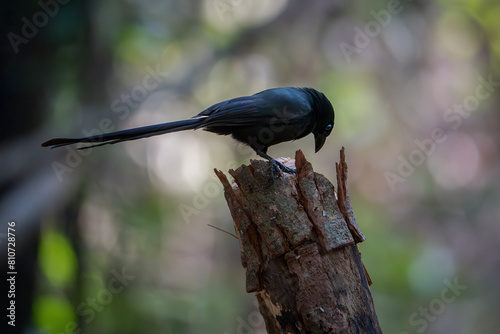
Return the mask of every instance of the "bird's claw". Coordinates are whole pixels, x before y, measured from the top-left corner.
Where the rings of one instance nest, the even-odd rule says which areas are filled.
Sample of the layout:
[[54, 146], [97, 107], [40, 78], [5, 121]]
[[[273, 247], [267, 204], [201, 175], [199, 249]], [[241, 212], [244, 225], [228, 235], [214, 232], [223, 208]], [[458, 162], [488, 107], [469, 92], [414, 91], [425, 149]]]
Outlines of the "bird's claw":
[[277, 172], [277, 174], [278, 178], [282, 176], [282, 172], [288, 173], [291, 174], [297, 174], [297, 170], [293, 168], [288, 167], [282, 163], [274, 159], [273, 159], [271, 160], [270, 161], [271, 167], [271, 171], [270, 186], [274, 183], [275, 177], [275, 172]]

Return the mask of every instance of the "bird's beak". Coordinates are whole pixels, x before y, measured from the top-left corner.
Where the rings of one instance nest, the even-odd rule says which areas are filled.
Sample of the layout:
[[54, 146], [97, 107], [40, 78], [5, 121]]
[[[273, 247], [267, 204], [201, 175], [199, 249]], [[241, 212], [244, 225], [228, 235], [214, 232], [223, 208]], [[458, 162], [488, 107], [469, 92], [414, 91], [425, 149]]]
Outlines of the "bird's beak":
[[321, 135], [319, 134], [315, 134], [315, 153], [317, 153], [323, 146], [326, 140], [326, 136]]

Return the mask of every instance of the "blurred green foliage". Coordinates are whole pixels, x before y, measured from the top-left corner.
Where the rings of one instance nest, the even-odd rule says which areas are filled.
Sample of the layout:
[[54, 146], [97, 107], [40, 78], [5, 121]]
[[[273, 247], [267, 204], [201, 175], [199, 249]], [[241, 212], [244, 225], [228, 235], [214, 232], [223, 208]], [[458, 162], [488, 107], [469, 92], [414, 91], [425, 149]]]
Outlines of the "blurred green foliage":
[[[334, 165], [341, 147], [345, 145], [349, 168], [349, 183], [355, 214], [367, 239], [360, 247], [364, 262], [373, 281], [372, 290], [382, 330], [387, 333], [497, 333], [500, 323], [495, 313], [500, 307], [498, 242], [500, 237], [498, 226], [500, 190], [498, 172], [500, 162], [498, 141], [499, 105], [498, 87], [467, 116], [460, 116], [461, 123], [455, 128], [443, 117], [477, 91], [480, 76], [498, 81], [500, 54], [500, 3], [493, 1], [401, 1], [402, 10], [382, 26], [373, 15], [389, 9], [389, 2], [271, 1], [195, 0], [187, 1], [123, 1], [89, 2], [83, 12], [64, 5], [39, 37], [53, 43], [53, 57], [47, 69], [49, 93], [46, 124], [64, 135], [97, 128], [102, 118], [109, 118], [117, 130], [192, 116], [215, 102], [277, 86], [313, 86], [329, 96], [336, 111], [336, 128], [321, 152], [313, 155], [311, 138], [271, 148], [272, 156], [291, 156], [296, 149], [303, 149], [316, 170], [334, 181]], [[82, 195], [75, 222], [59, 218], [58, 226], [78, 229], [78, 238], [70, 241], [60, 230], [44, 229], [39, 250], [39, 283], [33, 307], [33, 325], [40, 330], [64, 333], [66, 325], [76, 320], [83, 333], [215, 333], [264, 333], [264, 324], [255, 320], [254, 297], [245, 293], [245, 279], [236, 240], [207, 226], [212, 224], [232, 232], [232, 222], [218, 182], [213, 180], [213, 167], [226, 171], [257, 157], [227, 139], [196, 131], [95, 149], [65, 176], [63, 182], [76, 182]], [[435, 128], [445, 129], [447, 137], [391, 189], [385, 176], [388, 171], [397, 174], [401, 159], [408, 160], [419, 148], [414, 142], [428, 139]], [[88, 306], [87, 298], [97, 298], [118, 269], [136, 277], [99, 310]], [[441, 293], [454, 278], [467, 287], [451, 303], [443, 303]], [[365, 46], [356, 45], [356, 32], [368, 29], [376, 27]], [[358, 49], [347, 57], [340, 46], [344, 42]], [[77, 307], [83, 303], [94, 315], [78, 314]], [[193, 209], [188, 219], [179, 209], [182, 203]], [[155, 89], [146, 89], [145, 78], [157, 83]], [[114, 100], [128, 112], [117, 113]], [[159, 70], [169, 75], [154, 78]], [[219, 191], [208, 191], [214, 183]]]
[[39, 253], [39, 262], [41, 270], [49, 282], [53, 286], [62, 288], [69, 285], [75, 278], [77, 273], [77, 260], [71, 245], [67, 238], [61, 233], [54, 231], [45, 231], [42, 235]]
[[[62, 297], [48, 296], [40, 295], [34, 300], [33, 311], [34, 322], [37, 327], [51, 333], [66, 333], [64, 332], [73, 333], [77, 326], [77, 319], [75, 309], [68, 300]], [[71, 329], [68, 332], [67, 329]]]

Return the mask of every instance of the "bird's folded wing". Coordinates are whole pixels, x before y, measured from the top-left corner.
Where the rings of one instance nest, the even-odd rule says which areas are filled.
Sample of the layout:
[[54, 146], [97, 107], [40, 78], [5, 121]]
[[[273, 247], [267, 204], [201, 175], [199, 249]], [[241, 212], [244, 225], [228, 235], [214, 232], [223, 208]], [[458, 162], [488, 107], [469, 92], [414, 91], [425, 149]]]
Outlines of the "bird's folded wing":
[[193, 118], [204, 118], [204, 121], [197, 126], [200, 128], [210, 126], [239, 126], [260, 125], [265, 126], [271, 124], [275, 125], [288, 124], [292, 124], [296, 122], [301, 122], [308, 114], [309, 110], [297, 110], [287, 105], [267, 104], [267, 105], [254, 96], [245, 96], [221, 102], [212, 106], [198, 114]]

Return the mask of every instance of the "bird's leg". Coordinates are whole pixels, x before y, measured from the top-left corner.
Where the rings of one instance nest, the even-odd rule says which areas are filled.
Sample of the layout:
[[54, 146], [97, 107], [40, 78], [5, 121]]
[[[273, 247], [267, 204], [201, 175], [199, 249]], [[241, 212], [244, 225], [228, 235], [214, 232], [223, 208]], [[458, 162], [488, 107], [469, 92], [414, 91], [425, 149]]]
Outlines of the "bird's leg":
[[271, 166], [271, 184], [274, 180], [274, 175], [275, 169], [277, 169], [279, 174], [278, 173], [279, 177], [281, 174], [280, 170], [284, 172], [292, 174], [296, 174], [297, 170], [286, 166], [282, 163], [274, 159], [262, 151], [257, 151], [257, 154], [261, 157], [266, 159], [270, 162]]

